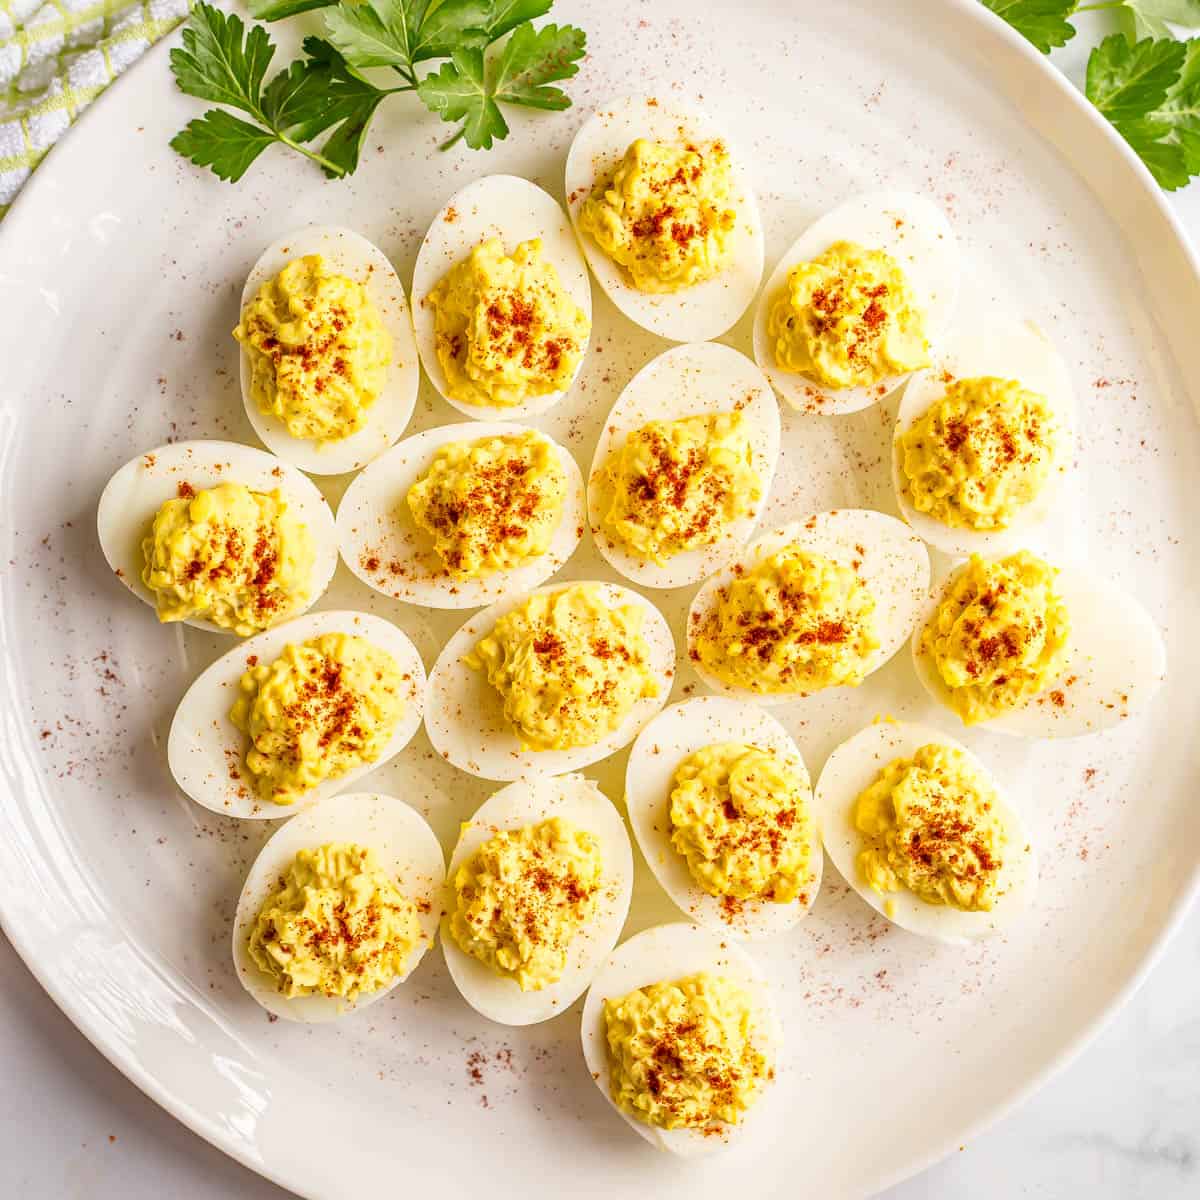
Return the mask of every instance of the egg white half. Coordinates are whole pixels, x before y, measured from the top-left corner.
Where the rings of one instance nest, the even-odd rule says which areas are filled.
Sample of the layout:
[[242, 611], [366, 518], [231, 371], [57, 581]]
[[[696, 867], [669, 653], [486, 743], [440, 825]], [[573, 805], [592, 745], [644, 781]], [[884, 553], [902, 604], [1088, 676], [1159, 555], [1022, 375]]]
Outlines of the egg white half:
[[[714, 342], [674, 346], [645, 365], [620, 394], [602, 428], [589, 475], [588, 514], [595, 545], [612, 567], [635, 583], [651, 588], [674, 588], [698, 582], [731, 560], [750, 536], [769, 494], [780, 449], [780, 422], [778, 406], [765, 377], [749, 359], [729, 347]], [[730, 412], [735, 409], [741, 412], [763, 494], [748, 514], [729, 524], [722, 537], [710, 546], [681, 552], [662, 565], [644, 560], [614, 536], [604, 520], [612, 499], [612, 486], [605, 468], [613, 454], [620, 452], [627, 436], [655, 419], [665, 421]]]
[[[546, 412], [567, 394], [570, 388], [530, 399], [524, 404], [509, 406], [475, 406], [449, 397], [446, 377], [436, 353], [435, 310], [426, 298], [450, 269], [468, 257], [481, 242], [496, 236], [502, 240], [505, 253], [511, 255], [520, 243], [535, 238], [542, 239], [542, 257], [554, 266], [562, 286], [574, 302], [591, 320], [592, 300], [587, 268], [570, 224], [557, 200], [528, 180], [510, 175], [492, 175], [473, 182], [454, 194], [434, 219], [418, 252], [412, 286], [416, 340], [423, 368], [436, 389], [451, 406], [470, 417], [482, 420], [517, 420]], [[585, 347], [576, 374], [587, 356]]]
[[[184, 695], [172, 721], [167, 744], [168, 765], [180, 788], [194, 801], [221, 815], [257, 820], [280, 819], [344, 790], [398, 753], [411, 739], [422, 722], [426, 677], [421, 658], [406, 634], [384, 619], [363, 612], [333, 611], [307, 615], [249, 638], [201, 672]], [[252, 790], [244, 762], [247, 738], [229, 720], [229, 712], [238, 696], [238, 680], [253, 663], [266, 665], [278, 658], [288, 644], [307, 641], [331, 632], [359, 636], [392, 656], [402, 678], [404, 708], [391, 739], [378, 759], [320, 783], [291, 805], [279, 805], [261, 800]]]
[[703, 972], [721, 976], [742, 987], [750, 998], [759, 1048], [767, 1060], [768, 1068], [776, 1071], [783, 1038], [766, 977], [750, 956], [723, 934], [688, 923], [660, 925], [639, 933], [618, 946], [589, 988], [582, 1015], [581, 1037], [586, 1065], [597, 1087], [624, 1121], [654, 1147], [684, 1157], [706, 1155], [727, 1147], [764, 1113], [773, 1083], [768, 1082], [740, 1124], [702, 1130], [684, 1129], [666, 1130], [635, 1119], [612, 1103], [603, 1003], [607, 999], [618, 999], [639, 988], [680, 979]]
[[925, 315], [927, 336], [934, 349], [950, 324], [957, 300], [961, 267], [957, 240], [942, 210], [923, 196], [901, 192], [881, 192], [855, 196], [817, 220], [789, 248], [771, 274], [758, 303], [753, 332], [754, 357], [782, 398], [798, 411], [829, 415], [855, 412], [878, 402], [904, 380], [905, 375], [888, 376], [872, 386], [833, 389], [808, 376], [778, 369], [768, 327], [770, 308], [785, 286], [789, 274], [796, 265], [813, 259], [842, 239], [891, 254], [905, 274], [915, 302]]
[[[914, 724], [882, 721], [861, 730], [833, 751], [821, 772], [815, 795], [815, 804], [823, 832], [825, 849], [843, 878], [874, 909], [905, 930], [951, 943], [963, 943], [996, 933], [1012, 923], [1029, 904], [1037, 879], [1037, 860], [1022, 819], [997, 779], [965, 746], [935, 728]], [[860, 794], [875, 782], [881, 770], [898, 757], [910, 758], [922, 747], [933, 743], [964, 751], [973, 767], [995, 786], [999, 800], [998, 811], [1011, 839], [998, 884], [999, 897], [991, 911], [966, 912], [951, 906], [929, 904], [904, 887], [883, 897], [864, 881], [855, 863], [863, 842], [853, 823], [853, 808]]]
[[293, 231], [277, 240], [263, 252], [248, 276], [240, 302], [243, 311], [262, 285], [273, 278], [291, 261], [310, 254], [321, 254], [327, 271], [347, 277], [364, 286], [392, 340], [392, 360], [388, 367], [384, 388], [366, 412], [363, 426], [351, 436], [325, 443], [293, 437], [282, 420], [260, 410], [251, 393], [252, 372], [249, 355], [243, 347], [240, 354], [241, 389], [246, 413], [259, 438], [269, 450], [311, 474], [332, 475], [356, 470], [377, 458], [401, 436], [413, 414], [420, 375], [410, 309], [401, 281], [387, 256], [366, 238], [346, 228], [316, 225]]
[[[609, 298], [625, 316], [649, 331], [672, 341], [701, 342], [716, 338], [733, 326], [752, 302], [762, 276], [764, 254], [762, 224], [745, 165], [727, 136], [707, 114], [664, 97], [627, 96], [599, 106], [578, 131], [567, 156], [565, 177], [568, 210], [593, 274]], [[579, 212], [598, 179], [613, 171], [630, 144], [640, 138], [666, 142], [684, 140], [698, 142], [722, 141], [730, 152], [733, 189], [730, 202], [738, 215], [729, 265], [715, 277], [673, 293], [655, 294], [641, 292], [627, 281], [620, 268], [589, 236], [578, 231]]]
[[[470, 668], [462, 661], [480, 639], [490, 633], [500, 618], [529, 598], [526, 594], [513, 596], [471, 616], [447, 642], [431, 671], [425, 728], [436, 751], [456, 767], [481, 778], [502, 781], [560, 775], [602, 760], [633, 740], [650, 718], [663, 706], [670, 691], [675, 667], [675, 647], [667, 621], [649, 600], [627, 588], [607, 582], [598, 583], [604, 602], [611, 607], [634, 603], [646, 611], [642, 634], [650, 653], [649, 667], [659, 684], [658, 696], [639, 699], [619, 727], [598, 743], [566, 750], [522, 751], [518, 737], [504, 717], [501, 697], [487, 680], [485, 672]], [[560, 583], [537, 589], [533, 594], [575, 586]]]
[[[583, 532], [584, 487], [580, 470], [569, 451], [540, 431], [525, 426], [492, 422], [471, 422], [438, 427], [407, 438], [357, 476], [344, 495], [337, 512], [337, 530], [342, 557], [351, 571], [368, 586], [395, 599], [429, 608], [454, 609], [478, 607], [540, 585], [563, 566], [577, 548]], [[566, 476], [567, 486], [561, 518], [546, 553], [513, 569], [497, 571], [479, 579], [456, 580], [449, 574], [433, 548], [433, 538], [415, 524], [406, 502], [407, 493], [429, 466], [438, 451], [446, 444], [530, 433], [552, 443]]]
[[[775, 936], [795, 926], [810, 910], [820, 886], [823, 862], [819, 828], [812, 809], [810, 777], [798, 747], [783, 726], [761, 707], [716, 696], [701, 696], [668, 707], [648, 724], [633, 744], [626, 772], [625, 797], [630, 823], [642, 854], [659, 883], [684, 914], [699, 924], [739, 938], [754, 939]], [[708, 746], [728, 742], [742, 743], [771, 753], [801, 779], [813, 838], [806, 870], [811, 881], [802, 895], [788, 904], [755, 899], [729, 906], [700, 887], [689, 871], [686, 859], [671, 846], [670, 799], [675, 771], [688, 756]]]
[[719, 592], [733, 580], [735, 573], [749, 571], [764, 558], [791, 544], [855, 570], [875, 598], [876, 635], [880, 644], [870, 658], [866, 675], [880, 669], [900, 648], [909, 637], [929, 596], [930, 560], [924, 544], [904, 523], [883, 513], [862, 509], [845, 509], [816, 514], [804, 520], [793, 522], [756, 540], [738, 560], [706, 581], [694, 598], [688, 614], [687, 630], [689, 657], [696, 672], [710, 689], [728, 696], [770, 706], [802, 700], [801, 693], [775, 694], [758, 693], [723, 682], [704, 668], [694, 655], [697, 636], [716, 607]]
[[602, 859], [602, 881], [597, 894], [597, 911], [570, 943], [565, 971], [558, 981], [539, 990], [523, 992], [515, 980], [498, 975], [478, 959], [463, 952], [449, 932], [449, 915], [443, 918], [442, 947], [450, 974], [466, 1001], [486, 1018], [505, 1025], [520, 1026], [543, 1022], [563, 1012], [582, 994], [617, 942], [629, 910], [633, 880], [632, 850], [625, 825], [614, 806], [593, 782], [576, 775], [511, 783], [492, 795], [463, 826], [447, 872], [447, 914], [455, 902], [453, 886], [456, 870], [484, 843], [501, 831], [514, 831], [558, 816], [594, 836]]
[[[1068, 738], [1093, 734], [1119, 725], [1151, 701], [1167, 675], [1166, 650], [1160, 630], [1141, 604], [1122, 588], [1089, 571], [1070, 565], [1061, 567], [1056, 585], [1066, 604], [1070, 620], [1066, 665], [1056, 680], [1022, 706], [977, 725], [981, 728], [1023, 737]], [[918, 678], [933, 698], [949, 708], [948, 692], [930, 655], [920, 652], [921, 634], [956, 576], [967, 564], [961, 564], [945, 578], [912, 634], [911, 648]]]
[[[314, 805], [285, 823], [265, 843], [250, 870], [238, 901], [232, 937], [233, 960], [239, 981], [259, 1004], [277, 1016], [303, 1023], [325, 1023], [377, 1002], [410, 976], [436, 939], [441, 912], [440, 906], [446, 867], [441, 847], [425, 819], [401, 800], [376, 793], [343, 794]], [[350, 843], [373, 849], [383, 869], [396, 879], [400, 892], [415, 904], [422, 938], [407, 960], [403, 971], [385, 986], [354, 1001], [317, 995], [288, 998], [277, 992], [249, 955], [248, 942], [262, 907], [300, 851], [331, 843]]]
[[[901, 397], [893, 439], [892, 478], [897, 502], [906, 520], [924, 541], [951, 555], [1001, 554], [1024, 543], [1046, 521], [1071, 470], [1075, 444], [1076, 408], [1068, 370], [1054, 346], [1034, 324], [981, 314], [978, 320], [964, 319], [947, 342], [934, 365], [911, 375]], [[1052, 474], [1037, 497], [1016, 514], [1007, 529], [987, 531], [952, 527], [913, 508], [902, 466], [900, 438], [944, 396], [949, 379], [988, 377], [1017, 380], [1024, 388], [1044, 396], [1061, 429], [1054, 443]]]
[[[177, 497], [182, 484], [198, 491], [233, 482], [262, 493], [279, 490], [312, 537], [315, 553], [307, 608], [316, 602], [326, 590], [337, 566], [337, 539], [332, 511], [317, 487], [294, 466], [260, 450], [230, 442], [198, 440], [165, 445], [131, 459], [112, 476], [101, 495], [97, 512], [98, 537], [106, 560], [121, 582], [142, 601], [155, 608], [155, 595], [141, 582], [144, 564], [141, 541], [148, 535], [156, 512], [166, 501]], [[207, 631], [234, 636], [233, 631], [200, 619], [189, 619], [182, 623]]]

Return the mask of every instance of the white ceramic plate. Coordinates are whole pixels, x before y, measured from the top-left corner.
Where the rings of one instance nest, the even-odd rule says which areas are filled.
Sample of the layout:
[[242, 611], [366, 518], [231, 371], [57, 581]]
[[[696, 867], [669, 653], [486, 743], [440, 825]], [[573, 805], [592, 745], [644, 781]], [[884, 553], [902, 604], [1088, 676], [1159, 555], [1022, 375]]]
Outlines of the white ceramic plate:
[[[811, 1193], [861, 1196], [958, 1146], [1072, 1052], [1139, 978], [1191, 890], [1200, 838], [1192, 731], [1200, 719], [1194, 530], [1200, 519], [1196, 262], [1131, 154], [1034, 51], [971, 0], [849, 0], [839, 5], [747, 0], [728, 10], [669, 0], [636, 10], [559, 0], [553, 18], [586, 26], [590, 50], [566, 114], [515, 114], [511, 138], [488, 155], [433, 151], [445, 128], [403, 97], [383, 107], [356, 177], [329, 184], [307, 164], [271, 151], [233, 188], [175, 157], [166, 140], [204, 106], [174, 94], [162, 46], [97, 102], [37, 172], [0, 229], [0, 712], [0, 905], [5, 931], [56, 1000], [116, 1065], [180, 1118], [242, 1161], [307, 1196], [334, 1200], [452, 1171], [455, 1194], [726, 1198], [733, 1189], [775, 1196], [802, 1177]], [[849, 194], [886, 187], [932, 192], [949, 211], [968, 258], [1064, 348], [1080, 403], [1081, 467], [1053, 532], [1059, 554], [1082, 557], [1139, 595], [1167, 633], [1171, 676], [1148, 714], [1103, 739], [1041, 745], [954, 731], [1024, 796], [1042, 867], [1037, 903], [1021, 933], [965, 949], [931, 946], [890, 928], [830, 872], [812, 913], [793, 934], [754, 948], [774, 987], [787, 1037], [773, 1115], [727, 1155], [696, 1172], [660, 1158], [611, 1114], [579, 1058], [577, 1011], [525, 1032], [492, 1027], [463, 1004], [435, 954], [392, 997], [323, 1031], [270, 1023], [233, 977], [227, 942], [241, 878], [271, 823], [232, 823], [195, 806], [171, 787], [162, 743], [177, 698], [228, 639], [159, 625], [111, 579], [93, 535], [96, 499], [113, 468], [173, 436], [254, 439], [238, 395], [234, 326], [241, 282], [263, 245], [313, 220], [354, 227], [379, 244], [408, 279], [423, 231], [448, 194], [484, 173], [515, 172], [560, 195], [563, 155], [589, 104], [629, 91], [633, 79], [646, 91], [676, 85], [726, 123], [754, 169], [772, 262], [819, 212]], [[890, 506], [890, 404], [832, 421], [784, 413], [784, 456], [761, 527], [837, 506]], [[588, 462], [600, 420], [624, 384], [664, 343], [622, 321], [598, 294], [591, 352], [572, 394], [536, 423]], [[816, 720], [778, 709], [816, 776], [831, 747], [878, 712], [941, 725], [902, 655]], [[357, 786], [401, 796], [428, 817], [445, 846], [491, 788], [438, 762], [421, 734], [394, 761]], [[404, 626], [429, 665], [462, 614], [425, 612], [372, 593], [342, 569], [319, 607], [372, 610]], [[628, 932], [678, 916], [641, 867]], [[558, 578], [615, 578], [586, 545]], [[409, 433], [449, 419], [425, 381]], [[688, 591], [656, 593], [680, 644]], [[589, 772], [617, 799], [623, 755]], [[749, 350], [746, 320], [725, 340]], [[696, 682], [684, 665], [673, 698]], [[335, 503], [345, 481], [321, 482]]]

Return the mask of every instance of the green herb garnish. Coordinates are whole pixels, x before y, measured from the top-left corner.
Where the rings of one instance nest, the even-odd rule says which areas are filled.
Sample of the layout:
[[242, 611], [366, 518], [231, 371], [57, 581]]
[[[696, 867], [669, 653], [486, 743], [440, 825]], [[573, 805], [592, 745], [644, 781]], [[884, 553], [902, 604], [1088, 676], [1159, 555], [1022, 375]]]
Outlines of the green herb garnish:
[[1093, 49], [1087, 62], [1085, 95], [1124, 138], [1164, 189], [1173, 190], [1186, 185], [1193, 176], [1200, 175], [1200, 38], [1176, 42], [1173, 28], [1200, 29], [1200, 0], [1106, 0], [1087, 4], [1077, 0], [980, 0], [983, 4], [1009, 23], [1043, 53], [1067, 43], [1077, 32], [1069, 19], [1077, 13], [1108, 10], [1116, 17], [1121, 32], [1110, 36]]
[[[263, 25], [246, 26], [236, 15], [227, 15], [202, 0], [194, 9], [183, 32], [183, 46], [171, 52], [171, 69], [182, 92], [223, 105], [190, 122], [170, 143], [181, 154], [227, 180], [237, 182], [267, 146], [281, 144], [311, 159], [330, 177], [342, 177], [356, 170], [365, 133], [378, 105], [390, 95], [411, 91], [433, 112], [458, 128], [442, 148], [463, 140], [473, 149], [487, 149], [510, 132], [500, 105], [564, 110], [571, 99], [553, 83], [573, 77], [585, 49], [585, 34], [575, 27], [531, 24], [549, 11], [554, 0], [340, 0], [251, 0], [251, 14], [271, 22], [322, 7], [327, 39], [309, 37], [302, 43], [306, 55], [265, 81], [276, 48]], [[362, 73], [371, 68], [389, 68], [400, 81], [391, 86], [375, 84]], [[417, 65], [445, 59], [440, 68], [419, 74]]]

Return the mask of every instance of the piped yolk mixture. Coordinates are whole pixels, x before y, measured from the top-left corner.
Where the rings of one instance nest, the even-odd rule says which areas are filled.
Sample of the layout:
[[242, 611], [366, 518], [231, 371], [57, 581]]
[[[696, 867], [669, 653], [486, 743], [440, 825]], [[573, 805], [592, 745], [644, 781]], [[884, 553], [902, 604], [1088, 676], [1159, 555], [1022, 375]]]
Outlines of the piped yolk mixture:
[[1052, 685], [1066, 667], [1070, 626], [1069, 612], [1057, 588], [1057, 570], [1025, 550], [996, 560], [974, 556], [958, 573], [921, 636], [920, 651], [930, 656], [947, 694], [947, 702], [969, 726], [1017, 708]]
[[990, 911], [1002, 894], [1004, 859], [1009, 840], [994, 787], [961, 750], [943, 745], [931, 744], [920, 747], [911, 758], [899, 757], [882, 768], [876, 781], [856, 799], [852, 820], [864, 843], [856, 863], [866, 883], [883, 897], [904, 888], [931, 905], [947, 905], [963, 911]]
[[393, 657], [364, 638], [333, 632], [302, 643], [289, 643], [274, 662], [252, 664], [239, 680], [239, 695], [230, 712], [230, 721], [250, 739], [243, 763], [257, 796], [268, 802], [287, 806], [322, 782], [377, 759], [391, 738], [404, 711], [403, 679]]
[[594, 745], [620, 726], [639, 699], [657, 695], [659, 684], [651, 671], [649, 649], [641, 633], [645, 611], [636, 604], [610, 606], [596, 585], [579, 584], [534, 594], [498, 620], [492, 633], [483, 638], [464, 660], [469, 667], [482, 671], [503, 700], [503, 714], [526, 749], [541, 751]]
[[621, 269], [634, 288], [647, 293], [672, 293], [714, 277], [731, 262], [737, 215], [733, 202], [732, 162], [723, 142], [664, 142], [638, 138], [628, 148], [613, 172], [599, 180], [579, 211], [579, 226]]
[[928, 364], [929, 352], [924, 316], [917, 306], [903, 271], [888, 253], [841, 240], [810, 261], [798, 264], [789, 273], [786, 285], [772, 303], [768, 317], [768, 331], [778, 369], [803, 374], [830, 388], [839, 389], [874, 385], [886, 377], [912, 371]]
[[590, 331], [590, 320], [564, 287], [553, 264], [543, 257], [541, 239], [526, 240], [507, 256], [500, 238], [492, 238], [478, 245], [464, 261], [451, 268], [425, 300], [434, 310], [435, 351], [446, 377], [449, 396], [463, 403], [483, 407], [514, 407], [536, 398], [568, 389], [582, 357]]
[[538, 991], [560, 980], [565, 969], [572, 941], [581, 933], [595, 913], [602, 880], [602, 861], [595, 837], [562, 818], [556, 817], [515, 830], [497, 832], [464, 861], [453, 877], [454, 900], [448, 928], [451, 936], [463, 951], [491, 968], [497, 975], [514, 980], [523, 991]]
[[399, 975], [422, 937], [416, 908], [382, 868], [373, 850], [356, 845], [332, 843], [300, 851], [262, 907], [250, 935], [248, 950], [250, 958], [285, 998], [319, 995], [353, 1000], [387, 986]]
[[393, 352], [392, 340], [366, 288], [346, 276], [329, 272], [321, 255], [308, 255], [289, 262], [276, 277], [264, 283], [245, 308], [234, 335], [250, 356], [252, 398], [262, 413], [280, 419], [291, 436], [320, 443], [340, 440], [360, 430], [384, 387]]
[[308, 601], [315, 553], [311, 534], [295, 515], [279, 491], [257, 492], [232, 482], [196, 491], [184, 482], [177, 497], [166, 501], [159, 509], [143, 542], [143, 582], [154, 594], [160, 622], [203, 619], [243, 636], [258, 632], [302, 610]]
[[672, 847], [685, 859], [693, 879], [710, 895], [738, 900], [759, 899], [780, 903], [803, 899], [814, 881], [810, 864], [813, 847], [809, 784], [796, 769], [770, 751], [737, 742], [708, 745], [685, 758], [674, 773], [669, 803], [670, 839]]
[[603, 1009], [611, 1095], [615, 1105], [639, 1121], [665, 1129], [714, 1129], [739, 1123], [772, 1075], [749, 996], [740, 985], [724, 977], [704, 971], [678, 980], [647, 985], [619, 998], [604, 999]]
[[765, 694], [782, 693], [806, 694], [834, 686], [855, 686], [863, 680], [877, 645], [874, 597], [858, 574], [851, 568], [791, 544], [766, 557], [719, 590], [715, 606], [696, 632], [691, 655], [714, 676], [730, 685]]
[[947, 525], [981, 531], [1005, 529], [1042, 491], [1054, 470], [1059, 432], [1054, 414], [1046, 398], [1009, 379], [978, 377], [950, 381], [943, 395], [900, 438], [901, 465], [913, 508]]
[[606, 468], [613, 495], [604, 520], [616, 537], [642, 558], [661, 565], [680, 552], [701, 548], [720, 540], [730, 524], [752, 511], [762, 495], [761, 481], [752, 464], [752, 453], [742, 413], [736, 412], [688, 417], [670, 421], [652, 421], [629, 434]]
[[515, 568], [546, 553], [561, 521], [567, 492], [567, 476], [555, 447], [549, 440], [530, 431], [448, 444], [439, 450], [430, 465], [409, 490], [405, 501], [417, 526], [433, 536], [435, 549], [449, 574], [458, 579], [482, 578], [496, 571]]

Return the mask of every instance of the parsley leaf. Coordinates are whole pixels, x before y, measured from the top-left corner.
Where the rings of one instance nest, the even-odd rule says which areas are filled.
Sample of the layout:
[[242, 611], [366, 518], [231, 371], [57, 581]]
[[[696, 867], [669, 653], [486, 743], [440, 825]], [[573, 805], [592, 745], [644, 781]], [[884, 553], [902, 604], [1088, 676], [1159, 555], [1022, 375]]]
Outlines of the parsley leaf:
[[1087, 69], [1085, 93], [1140, 157], [1162, 187], [1170, 191], [1186, 185], [1192, 175], [1200, 174], [1200, 38], [1185, 42], [1148, 38], [1132, 44], [1120, 33], [1107, 38], [1092, 52]]
[[1188, 29], [1200, 28], [1200, 0], [1124, 0], [1118, 12], [1118, 24], [1128, 40], [1132, 42], [1148, 37], [1157, 38], [1172, 38], [1173, 34], [1169, 23]]
[[[248, 119], [217, 108], [194, 120], [171, 141], [175, 150], [227, 180], [238, 181], [269, 145], [282, 144], [308, 157], [329, 176], [340, 177], [356, 170], [367, 128], [384, 97], [414, 90], [429, 109], [459, 127], [447, 145], [464, 138], [471, 148], [488, 148], [508, 134], [502, 103], [556, 111], [570, 106], [570, 99], [554, 83], [575, 76], [585, 47], [585, 34], [571, 26], [548, 25], [536, 30], [532, 22], [550, 11], [553, 0], [248, 0], [253, 14], [270, 22], [320, 7], [328, 37], [304, 40], [304, 57], [267, 79], [276, 48], [262, 25], [246, 26], [240, 18], [199, 0], [171, 57], [171, 67], [181, 91], [243, 113]], [[393, 87], [379, 87], [361, 72], [376, 67], [392, 67], [404, 81]], [[449, 60], [421, 78], [417, 65], [435, 59]], [[311, 144], [324, 137], [319, 150]]]
[[552, 8], [553, 0], [491, 0], [485, 27], [489, 43], [498, 39], [519, 25], [544, 16]]
[[1087, 66], [1085, 88], [1086, 95], [1101, 113], [1113, 123], [1141, 118], [1164, 102], [1169, 88], [1177, 81], [1186, 53], [1184, 44], [1173, 40], [1145, 39], [1132, 45], [1120, 34], [1112, 34], [1091, 52]]
[[429, 0], [367, 0], [357, 4], [340, 3], [324, 16], [329, 38], [353, 67], [392, 66], [414, 82], [410, 69], [418, 62], [450, 56], [454, 49], [486, 45], [487, 36], [483, 26], [488, 22], [490, 7], [486, 0], [445, 0], [431, 4]]
[[1077, 8], [1077, 0], [982, 0], [983, 4], [1007, 22], [1042, 52], [1049, 53], [1052, 48], [1064, 46], [1074, 35], [1075, 30], [1068, 20]]
[[442, 0], [441, 4], [432, 5], [421, 24], [416, 56], [413, 61], [448, 57], [457, 48], [483, 47], [491, 37], [487, 31], [491, 7], [488, 0]]
[[247, 33], [241, 20], [235, 15], [227, 16], [206, 3], [199, 3], [182, 35], [182, 47], [171, 50], [170, 65], [180, 89], [190, 95], [235, 107], [258, 116], [261, 84], [276, 49], [264, 29], [256, 25]]
[[443, 148], [464, 137], [470, 148], [490, 148], [494, 140], [506, 137], [509, 129], [498, 102], [551, 110], [565, 109], [571, 103], [565, 93], [549, 84], [575, 75], [586, 44], [586, 35], [576, 27], [548, 25], [539, 30], [523, 23], [516, 28], [498, 56], [490, 63], [481, 50], [473, 48], [454, 52], [450, 62], [420, 81], [417, 91], [424, 104], [448, 122], [462, 122], [459, 130]]
[[263, 21], [272, 22], [315, 9], [335, 5], [339, 0], [249, 0], [248, 5], [251, 16]]
[[325, 68], [320, 77], [324, 84], [324, 108], [315, 105], [308, 122], [293, 135], [305, 142], [329, 127], [332, 133], [322, 148], [322, 156], [345, 174], [353, 173], [358, 164], [362, 141], [377, 107], [390, 92], [376, 87], [361, 78], [350, 69], [340, 54], [327, 42], [315, 37], [308, 37], [303, 44], [311, 65], [321, 65]]
[[[271, 143], [282, 143], [310, 158], [330, 176], [348, 175], [357, 165], [362, 139], [378, 105], [388, 93], [353, 74], [335, 48], [315, 37], [305, 40], [306, 59], [294, 62], [262, 86], [275, 49], [262, 25], [247, 30], [240, 19], [202, 2], [195, 7], [182, 36], [183, 45], [171, 52], [171, 67], [181, 91], [238, 109], [255, 119], [253, 124], [217, 108], [194, 120], [170, 142], [174, 149], [198, 165], [210, 167], [220, 178], [236, 182]], [[321, 153], [301, 144], [327, 133], [331, 134]]]
[[262, 151], [277, 141], [275, 135], [220, 109], [211, 109], [202, 117], [194, 119], [171, 140], [170, 144], [177, 152], [197, 165], [210, 167], [219, 178], [231, 182], [237, 182]]
[[427, 107], [448, 122], [462, 122], [460, 129], [442, 148], [446, 149], [462, 136], [472, 149], [491, 149], [494, 139], [504, 139], [508, 133], [508, 127], [502, 113], [492, 97], [485, 79], [485, 64], [483, 52], [477, 49], [455, 51], [450, 61], [438, 71], [426, 76], [418, 86], [418, 94]]
[[586, 36], [583, 31], [571, 26], [547, 25], [536, 31], [531, 25], [525, 24], [518, 27], [505, 45], [496, 66], [493, 90], [497, 99], [508, 103], [549, 110], [561, 110], [570, 106], [570, 100], [561, 89], [547, 85], [553, 82], [573, 77], [578, 72], [578, 61], [585, 52]]

